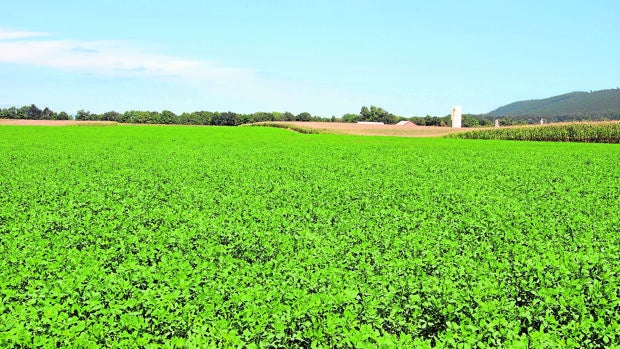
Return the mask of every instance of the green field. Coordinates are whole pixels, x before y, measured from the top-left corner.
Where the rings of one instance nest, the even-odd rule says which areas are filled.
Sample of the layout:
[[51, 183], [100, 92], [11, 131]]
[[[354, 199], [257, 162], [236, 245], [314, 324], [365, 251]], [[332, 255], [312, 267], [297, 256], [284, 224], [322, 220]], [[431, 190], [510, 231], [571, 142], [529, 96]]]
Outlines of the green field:
[[268, 348], [353, 347], [473, 347], [598, 348], [620, 346], [620, 145], [309, 135], [271, 128], [162, 127], [132, 126], [94, 127], [29, 127], [1, 126], [0, 135], [0, 347], [263, 347]]

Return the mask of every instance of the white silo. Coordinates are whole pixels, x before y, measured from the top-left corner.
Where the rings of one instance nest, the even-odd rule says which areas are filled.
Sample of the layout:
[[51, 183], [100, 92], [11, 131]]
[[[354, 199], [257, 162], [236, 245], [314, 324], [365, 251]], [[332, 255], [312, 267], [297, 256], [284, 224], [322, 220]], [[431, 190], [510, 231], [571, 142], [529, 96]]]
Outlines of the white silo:
[[461, 128], [462, 118], [462, 107], [460, 106], [456, 106], [452, 108], [451, 118], [452, 122], [452, 128]]

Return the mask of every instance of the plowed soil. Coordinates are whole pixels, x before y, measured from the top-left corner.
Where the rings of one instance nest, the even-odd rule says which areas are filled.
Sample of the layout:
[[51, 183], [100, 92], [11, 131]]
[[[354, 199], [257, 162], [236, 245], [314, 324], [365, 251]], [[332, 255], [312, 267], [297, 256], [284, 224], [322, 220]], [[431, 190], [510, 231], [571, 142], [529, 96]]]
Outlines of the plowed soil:
[[[386, 125], [327, 122], [267, 122], [266, 124], [275, 124], [299, 128], [315, 130], [321, 133], [358, 135], [377, 136], [423, 137], [437, 137], [461, 131], [464, 129], [453, 129], [449, 127], [406, 125], [401, 126], [384, 124]], [[0, 119], [0, 125], [50, 126], [100, 125], [105, 126], [119, 124], [112, 121], [89, 121], [67, 120], [36, 120], [14, 119]]]
[[454, 129], [449, 127], [427, 126], [408, 125], [370, 124], [344, 123], [332, 122], [269, 122], [265, 124], [273, 124], [284, 125], [298, 128], [311, 129], [316, 130], [321, 133], [344, 134], [378, 136], [422, 137], [437, 137], [456, 132], [463, 131], [463, 129]]

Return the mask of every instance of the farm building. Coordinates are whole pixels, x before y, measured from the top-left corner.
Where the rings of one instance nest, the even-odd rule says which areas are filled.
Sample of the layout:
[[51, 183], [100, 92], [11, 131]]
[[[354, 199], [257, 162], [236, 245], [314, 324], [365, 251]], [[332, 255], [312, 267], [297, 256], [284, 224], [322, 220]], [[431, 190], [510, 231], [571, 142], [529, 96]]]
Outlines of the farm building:
[[384, 125], [384, 123], [382, 122], [376, 122], [362, 121], [358, 121], [357, 124], [361, 124], [376, 125]]
[[400, 121], [395, 125], [400, 126], [416, 126], [413, 122], [404, 120], [402, 121]]

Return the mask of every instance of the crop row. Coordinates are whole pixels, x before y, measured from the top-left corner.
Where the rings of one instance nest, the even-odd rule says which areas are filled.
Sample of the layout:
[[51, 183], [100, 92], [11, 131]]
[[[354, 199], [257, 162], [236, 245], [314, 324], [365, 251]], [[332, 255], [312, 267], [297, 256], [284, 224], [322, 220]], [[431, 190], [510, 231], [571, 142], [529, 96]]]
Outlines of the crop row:
[[300, 134], [273, 128], [121, 127], [0, 127], [0, 347], [349, 347], [569, 347], [601, 348], [620, 344], [620, 230], [620, 151], [616, 145], [483, 142], [454, 139], [403, 139]]

